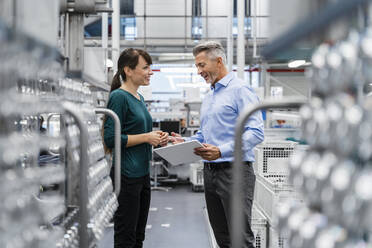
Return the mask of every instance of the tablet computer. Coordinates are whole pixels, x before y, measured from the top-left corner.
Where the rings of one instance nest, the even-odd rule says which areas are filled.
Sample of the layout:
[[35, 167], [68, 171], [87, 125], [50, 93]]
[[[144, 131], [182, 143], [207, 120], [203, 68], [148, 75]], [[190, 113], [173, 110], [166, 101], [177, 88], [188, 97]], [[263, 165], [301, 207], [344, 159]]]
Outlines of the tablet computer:
[[196, 162], [202, 159], [200, 156], [194, 154], [194, 148], [200, 147], [204, 147], [203, 146], [199, 141], [193, 140], [189, 141], [180, 143], [173, 145], [169, 145], [165, 147], [162, 147], [154, 149], [154, 153], [155, 153], [164, 159], [168, 162], [173, 165]]

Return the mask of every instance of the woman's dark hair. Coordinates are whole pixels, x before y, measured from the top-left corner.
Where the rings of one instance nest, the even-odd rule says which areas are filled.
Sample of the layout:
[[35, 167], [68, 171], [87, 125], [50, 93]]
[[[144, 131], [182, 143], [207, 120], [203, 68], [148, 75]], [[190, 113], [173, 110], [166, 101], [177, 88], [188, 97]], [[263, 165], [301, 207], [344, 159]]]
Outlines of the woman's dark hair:
[[120, 77], [125, 83], [126, 79], [126, 76], [124, 71], [124, 67], [128, 67], [132, 69], [135, 69], [137, 65], [139, 60], [139, 56], [142, 56], [146, 62], [150, 65], [152, 64], [152, 60], [150, 56], [146, 51], [139, 49], [127, 48], [129, 49], [126, 49], [121, 53], [119, 58], [117, 62], [117, 67], [118, 69], [112, 80], [110, 92], [120, 87], [121, 86], [121, 82]]
[[[138, 64], [139, 58], [139, 56], [142, 56], [145, 61], [150, 65], [152, 64], [152, 59], [150, 55], [145, 51], [141, 49], [126, 48], [121, 54], [117, 62], [117, 69], [118, 69], [112, 80], [110, 91], [110, 93], [115, 90], [119, 88], [121, 85], [121, 81], [125, 82], [127, 80], [126, 75], [124, 71], [124, 67], [128, 67], [131, 69], [135, 69]], [[109, 153], [111, 154], [112, 150], [108, 148], [107, 147], [103, 141], [104, 149], [106, 154]], [[105, 116], [103, 121], [102, 130], [102, 137], [104, 141], [104, 125], [106, 121], [107, 117]]]

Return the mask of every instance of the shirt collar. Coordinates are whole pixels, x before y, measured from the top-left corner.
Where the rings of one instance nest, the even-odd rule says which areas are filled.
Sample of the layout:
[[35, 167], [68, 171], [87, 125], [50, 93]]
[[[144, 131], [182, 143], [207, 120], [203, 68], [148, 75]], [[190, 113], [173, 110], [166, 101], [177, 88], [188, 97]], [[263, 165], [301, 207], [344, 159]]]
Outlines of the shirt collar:
[[227, 86], [234, 77], [234, 76], [233, 72], [231, 72], [229, 73], [217, 82], [216, 82], [214, 86], [215, 87], [211, 86], [211, 90], [215, 90], [215, 91], [220, 89], [222, 87], [227, 87]]

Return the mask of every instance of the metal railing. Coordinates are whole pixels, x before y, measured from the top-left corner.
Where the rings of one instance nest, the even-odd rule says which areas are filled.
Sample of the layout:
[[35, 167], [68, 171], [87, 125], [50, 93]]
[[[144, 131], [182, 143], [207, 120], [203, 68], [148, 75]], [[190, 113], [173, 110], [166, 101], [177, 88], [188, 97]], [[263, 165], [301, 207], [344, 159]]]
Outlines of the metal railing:
[[114, 167], [115, 182], [115, 186], [114, 188], [116, 196], [118, 197], [120, 193], [121, 185], [121, 129], [120, 120], [116, 113], [111, 110], [103, 108], [94, 109], [97, 114], [103, 114], [108, 115], [114, 120], [115, 128], [115, 154], [114, 158], [115, 164], [114, 162], [115, 169]]
[[232, 205], [232, 230], [231, 234], [232, 240], [232, 247], [237, 248], [242, 247], [242, 230], [245, 230], [244, 225], [244, 219], [242, 207], [243, 207], [243, 199], [240, 197], [242, 189], [241, 187], [243, 178], [242, 179], [243, 172], [242, 174], [243, 162], [242, 160], [243, 152], [242, 136], [244, 132], [245, 124], [251, 115], [260, 110], [278, 108], [296, 108], [306, 103], [304, 100], [294, 99], [290, 100], [274, 101], [265, 101], [260, 104], [245, 109], [238, 119], [235, 132], [234, 160], [233, 172]]

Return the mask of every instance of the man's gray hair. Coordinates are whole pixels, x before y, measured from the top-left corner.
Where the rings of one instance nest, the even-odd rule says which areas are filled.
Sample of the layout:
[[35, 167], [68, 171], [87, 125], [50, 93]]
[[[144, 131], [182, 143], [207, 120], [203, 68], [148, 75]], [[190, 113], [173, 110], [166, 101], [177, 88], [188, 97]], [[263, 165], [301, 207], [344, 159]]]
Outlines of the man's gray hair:
[[207, 41], [202, 43], [201, 43], [194, 47], [193, 50], [193, 55], [196, 57], [199, 53], [204, 52], [211, 58], [213, 59], [217, 59], [219, 57], [223, 58], [222, 59], [223, 64], [226, 65], [226, 57], [225, 52], [223, 47], [219, 42], [215, 41]]

